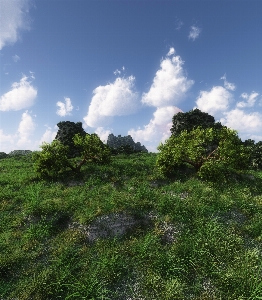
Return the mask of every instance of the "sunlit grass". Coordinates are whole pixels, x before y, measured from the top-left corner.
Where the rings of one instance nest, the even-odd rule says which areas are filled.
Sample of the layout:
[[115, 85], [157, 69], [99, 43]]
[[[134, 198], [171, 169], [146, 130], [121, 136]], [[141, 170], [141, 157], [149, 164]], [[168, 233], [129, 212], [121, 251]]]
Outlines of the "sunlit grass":
[[[156, 154], [137, 154], [128, 156], [116, 156], [108, 166], [90, 165], [84, 166], [80, 177], [74, 178], [69, 170], [65, 177], [52, 180], [40, 180], [34, 172], [30, 156], [8, 158], [0, 160], [0, 294], [3, 299], [231, 299], [260, 299], [262, 295], [262, 178], [261, 172], [253, 172], [254, 178], [244, 177], [227, 184], [202, 182], [193, 174], [183, 175], [170, 179], [160, 178], [154, 169]], [[139, 219], [150, 214], [154, 216], [148, 224], [139, 225], [122, 236], [98, 239], [92, 243], [87, 240], [86, 228], [99, 217], [120, 212], [127, 212]]]

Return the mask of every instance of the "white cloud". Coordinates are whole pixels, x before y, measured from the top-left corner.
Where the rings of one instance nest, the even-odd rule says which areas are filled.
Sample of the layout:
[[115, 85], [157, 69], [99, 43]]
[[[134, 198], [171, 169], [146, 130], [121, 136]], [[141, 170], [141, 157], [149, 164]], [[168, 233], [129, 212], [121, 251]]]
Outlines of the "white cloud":
[[172, 46], [167, 54], [167, 56], [170, 56], [175, 54], [175, 50]]
[[227, 110], [231, 101], [233, 100], [233, 96], [228, 90], [221, 86], [215, 86], [209, 91], [200, 91], [200, 94], [196, 101], [197, 107], [199, 109], [204, 112], [206, 112], [212, 115], [223, 112]]
[[169, 138], [171, 134], [170, 129], [172, 126], [172, 117], [179, 112], [183, 111], [174, 106], [167, 106], [165, 107], [157, 108], [153, 115], [153, 118], [150, 120], [149, 124], [145, 125], [143, 129], [138, 128], [137, 130], [133, 129], [129, 130], [128, 134], [132, 136], [135, 142], [140, 142], [145, 145], [148, 150], [152, 152], [157, 152], [157, 146], [159, 145], [160, 141], [164, 142], [168, 138]]
[[47, 128], [42, 137], [41, 137], [39, 142], [37, 142], [37, 145], [38, 147], [43, 144], [41, 143], [47, 142], [45, 143], [50, 143], [54, 140], [58, 130], [58, 127], [56, 126], [55, 130], [52, 130], [52, 128], [47, 126], [48, 125], [45, 125]]
[[235, 84], [231, 83], [226, 80], [226, 74], [222, 77], [220, 78], [224, 80], [224, 87], [228, 90], [234, 91], [236, 88]]
[[[171, 58], [166, 58], [162, 61], [160, 65], [160, 69], [157, 71], [152, 84], [148, 93], [143, 93], [142, 99], [142, 103], [153, 106], [158, 107], [162, 107], [172, 105], [176, 105], [185, 95], [185, 94], [193, 84], [194, 82], [193, 80], [189, 80], [185, 77], [183, 67], [182, 69], [183, 62], [179, 56], [174, 56]], [[167, 55], [171, 56], [176, 51], [171, 47]]]
[[73, 106], [72, 106], [70, 98], [68, 98], [64, 97], [65, 103], [63, 103], [59, 101], [56, 104], [59, 108], [56, 113], [58, 115], [62, 117], [66, 116], [67, 115], [72, 115], [69, 113], [73, 110]]
[[247, 134], [251, 134], [261, 133], [262, 129], [262, 114], [256, 112], [248, 114], [244, 112], [244, 111], [237, 108], [230, 111], [224, 113], [224, 118], [221, 118], [220, 121], [222, 124], [230, 128], [237, 130], [240, 134], [241, 138], [247, 136]]
[[115, 74], [113, 75], [120, 75], [121, 74], [121, 70], [120, 72], [117, 68], [113, 73]]
[[29, 29], [28, 11], [29, 5], [29, 0], [1, 0], [0, 3], [1, 18], [0, 19], [0, 50], [6, 45], [15, 43], [19, 38], [19, 31], [22, 29]]
[[190, 29], [189, 35], [188, 38], [193, 40], [193, 41], [197, 38], [199, 37], [201, 30], [199, 27], [195, 26], [191, 26]]
[[31, 81], [28, 81], [28, 76], [27, 78], [24, 74], [22, 78], [21, 78], [20, 82], [14, 82], [12, 85], [12, 89], [8, 92], [1, 96], [0, 101], [0, 111], [6, 111], [15, 110], [15, 111], [29, 107], [33, 105], [37, 95], [37, 89], [31, 85]]
[[92, 98], [87, 115], [83, 118], [86, 124], [91, 127], [98, 127], [103, 126], [111, 121], [113, 116], [117, 116], [128, 115], [136, 112], [139, 105], [138, 102], [138, 94], [135, 90], [134, 86], [135, 76], [131, 76], [127, 78], [116, 78], [115, 83], [110, 83], [104, 86], [100, 86], [96, 88], [93, 92], [94, 96]]
[[20, 59], [21, 58], [17, 55], [13, 55], [15, 56], [12, 56], [12, 58], [14, 62], [18, 62]]
[[13, 151], [14, 140], [15, 140], [13, 135], [6, 135], [2, 129], [0, 129], [0, 152], [2, 152], [9, 153], [12, 149]]
[[108, 129], [104, 129], [103, 127], [98, 127], [95, 131], [96, 135], [97, 133], [98, 135], [103, 142], [106, 143], [109, 135], [112, 131]]
[[245, 99], [247, 101], [244, 101], [238, 102], [236, 106], [239, 108], [249, 107], [253, 107], [256, 101], [259, 94], [255, 92], [252, 92], [249, 96], [247, 93], [243, 93], [241, 94], [241, 98]]
[[33, 135], [35, 128], [36, 125], [35, 124], [30, 114], [29, 114], [27, 110], [26, 112], [22, 114], [22, 118], [19, 124], [18, 131], [17, 130], [19, 139], [17, 145], [20, 147], [28, 147], [31, 143], [30, 137]]

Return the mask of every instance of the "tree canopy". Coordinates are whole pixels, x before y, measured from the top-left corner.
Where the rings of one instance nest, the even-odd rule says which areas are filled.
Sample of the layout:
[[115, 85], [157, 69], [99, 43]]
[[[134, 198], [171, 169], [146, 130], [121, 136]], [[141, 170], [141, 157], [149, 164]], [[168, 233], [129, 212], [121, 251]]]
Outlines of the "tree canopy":
[[222, 127], [221, 123], [217, 122], [216, 124], [214, 117], [198, 109], [190, 110], [191, 111], [184, 113], [180, 112], [173, 116], [172, 121], [173, 124], [170, 130], [173, 136], [174, 135], [178, 135], [184, 130], [190, 131], [200, 126], [203, 128], [218, 128], [216, 129], [222, 128]]
[[230, 170], [240, 170], [248, 168], [249, 156], [248, 148], [244, 147], [236, 131], [223, 127], [221, 129], [211, 128], [202, 129], [200, 126], [190, 131], [184, 130], [178, 135], [172, 135], [164, 144], [160, 144], [158, 148], [160, 152], [157, 159], [157, 165], [162, 174], [171, 175], [180, 165], [189, 165], [195, 168], [196, 172], [203, 178], [220, 177]]

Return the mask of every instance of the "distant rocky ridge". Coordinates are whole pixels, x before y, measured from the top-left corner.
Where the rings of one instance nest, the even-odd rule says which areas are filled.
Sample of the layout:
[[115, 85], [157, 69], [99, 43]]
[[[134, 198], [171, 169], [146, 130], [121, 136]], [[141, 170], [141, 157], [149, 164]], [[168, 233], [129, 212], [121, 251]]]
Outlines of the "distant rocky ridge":
[[14, 150], [9, 153], [8, 154], [4, 152], [0, 152], [0, 159], [6, 158], [7, 157], [11, 157], [21, 155], [27, 155], [33, 152], [30, 150]]
[[110, 148], [115, 149], [117, 149], [124, 146], [130, 146], [136, 152], [148, 152], [148, 151], [145, 146], [141, 145], [141, 143], [139, 142], [135, 143], [130, 135], [122, 137], [121, 135], [115, 136], [111, 133], [108, 137], [107, 144]]

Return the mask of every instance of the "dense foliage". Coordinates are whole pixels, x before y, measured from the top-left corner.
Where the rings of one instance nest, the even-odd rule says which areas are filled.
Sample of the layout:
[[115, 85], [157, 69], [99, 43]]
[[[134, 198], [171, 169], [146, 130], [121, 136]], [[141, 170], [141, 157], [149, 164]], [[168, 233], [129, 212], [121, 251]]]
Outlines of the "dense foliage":
[[4, 152], [0, 152], [0, 159], [2, 159], [8, 157], [8, 156], [9, 155]]
[[215, 121], [214, 117], [198, 109], [190, 110], [191, 111], [184, 113], [180, 112], [174, 115], [172, 119], [173, 124], [170, 130], [173, 136], [174, 135], [178, 135], [183, 131], [185, 130], [190, 131], [200, 126], [203, 128], [213, 128], [218, 129], [222, 128], [222, 126], [220, 122], [215, 123]]
[[249, 165], [251, 169], [262, 169], [262, 141], [260, 141], [256, 143], [255, 142], [254, 140], [248, 139], [243, 142], [243, 145], [249, 150], [250, 154], [250, 156]]
[[96, 134], [87, 134], [84, 136], [77, 134], [73, 137], [73, 141], [76, 146], [82, 149], [81, 156], [81, 160], [70, 160], [69, 150], [69, 146], [65, 146], [59, 141], [55, 139], [51, 144], [45, 143], [41, 146], [42, 150], [41, 152], [33, 152], [33, 158], [35, 170], [40, 177], [55, 177], [65, 172], [68, 167], [74, 172], [79, 173], [81, 168], [84, 164], [88, 162], [103, 163], [108, 163], [110, 160], [110, 151], [108, 147], [102, 142]]
[[76, 123], [68, 121], [62, 121], [64, 122], [59, 122], [57, 125], [59, 129], [55, 138], [57, 140], [61, 142], [64, 146], [68, 146], [68, 155], [70, 158], [74, 157], [79, 156], [82, 150], [81, 146], [76, 146], [73, 141], [73, 136], [74, 138], [75, 134], [80, 134], [80, 135], [85, 137], [86, 133], [82, 127], [82, 122], [78, 122]]
[[177, 136], [172, 135], [166, 142], [165, 144], [160, 144], [158, 148], [160, 152], [157, 161], [157, 167], [159, 168], [160, 172], [166, 175], [172, 175], [179, 166], [184, 165], [189, 165], [194, 167], [199, 176], [205, 179], [223, 179], [233, 171], [247, 169], [249, 161], [249, 152], [247, 148], [243, 146], [242, 142], [237, 135], [236, 131], [223, 127], [220, 129], [209, 128], [205, 129], [199, 127], [190, 131], [183, 131]]

